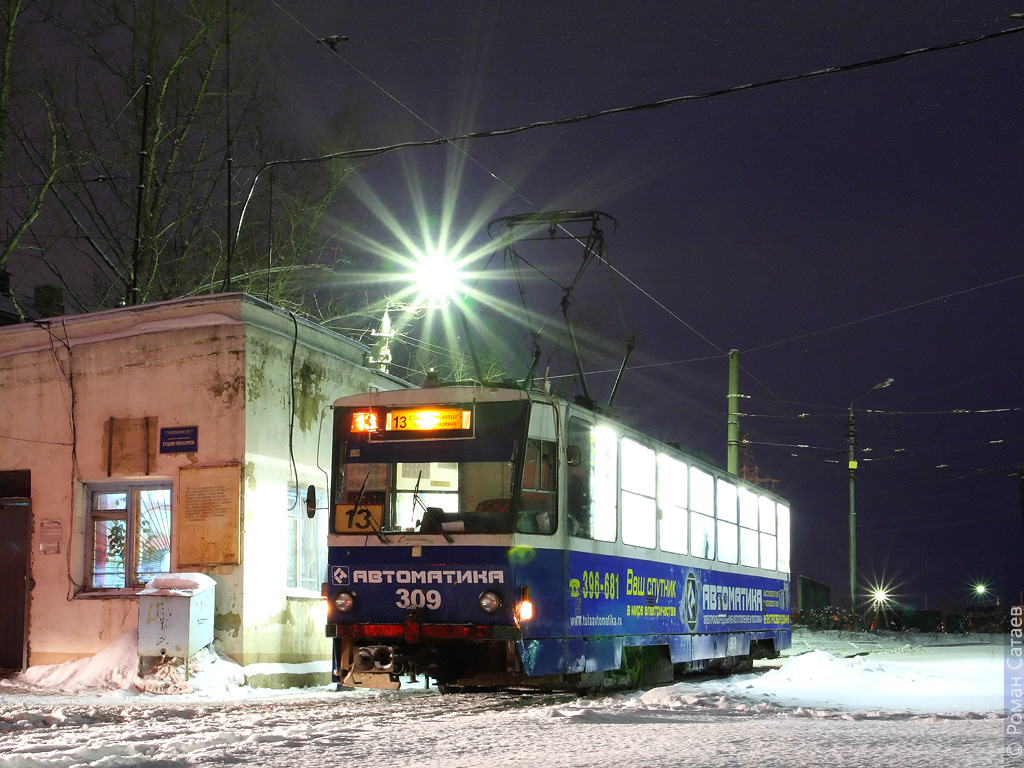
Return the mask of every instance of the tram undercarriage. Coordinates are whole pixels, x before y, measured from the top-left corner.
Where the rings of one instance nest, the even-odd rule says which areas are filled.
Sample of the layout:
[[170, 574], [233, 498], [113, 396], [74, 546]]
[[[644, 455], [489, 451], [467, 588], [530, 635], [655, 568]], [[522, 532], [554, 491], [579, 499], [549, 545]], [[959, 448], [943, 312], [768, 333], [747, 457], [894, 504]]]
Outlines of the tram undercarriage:
[[650, 687], [669, 684], [687, 675], [700, 674], [727, 675], [751, 671], [755, 659], [779, 657], [773, 640], [752, 640], [748, 654], [672, 663], [668, 646], [659, 645], [623, 647], [619, 669], [532, 676], [524, 674], [513, 642], [454, 643], [450, 642], [378, 644], [358, 644], [350, 640], [337, 640], [335, 647], [333, 678], [340, 689], [353, 688], [399, 689], [403, 677], [414, 684], [421, 676], [427, 686], [433, 680], [442, 693], [490, 690], [535, 690], [589, 692]]

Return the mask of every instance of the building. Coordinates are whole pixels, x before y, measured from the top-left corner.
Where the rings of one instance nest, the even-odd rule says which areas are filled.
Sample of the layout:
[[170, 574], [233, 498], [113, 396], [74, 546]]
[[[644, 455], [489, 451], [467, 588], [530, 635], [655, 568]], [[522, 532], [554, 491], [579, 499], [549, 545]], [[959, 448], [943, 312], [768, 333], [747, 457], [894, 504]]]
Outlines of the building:
[[215, 635], [226, 653], [243, 665], [258, 662], [304, 662], [330, 658], [320, 610], [320, 587], [325, 570], [327, 514], [306, 515], [305, 487], [315, 485], [320, 507], [325, 503], [331, 450], [329, 406], [342, 395], [401, 386], [397, 380], [362, 367], [366, 347], [244, 294], [221, 294], [0, 327], [0, 552], [0, 668], [71, 661], [100, 651], [139, 621], [137, 592], [150, 577], [161, 572], [203, 572], [216, 580]]

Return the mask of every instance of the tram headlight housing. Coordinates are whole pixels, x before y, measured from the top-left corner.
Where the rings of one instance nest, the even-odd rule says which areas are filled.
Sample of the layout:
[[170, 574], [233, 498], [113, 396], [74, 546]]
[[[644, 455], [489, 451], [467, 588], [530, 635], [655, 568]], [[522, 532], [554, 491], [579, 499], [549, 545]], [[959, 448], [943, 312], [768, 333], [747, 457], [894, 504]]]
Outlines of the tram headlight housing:
[[516, 615], [519, 622], [527, 622], [533, 619], [534, 611], [533, 603], [530, 598], [530, 587], [525, 585], [521, 587], [520, 600], [516, 608]]
[[501, 596], [496, 592], [488, 590], [484, 592], [479, 596], [478, 600], [480, 608], [487, 614], [492, 615], [496, 613], [501, 609], [503, 602]]
[[338, 593], [333, 600], [334, 605], [340, 612], [345, 613], [351, 612], [354, 606], [354, 595], [350, 592], [344, 591]]

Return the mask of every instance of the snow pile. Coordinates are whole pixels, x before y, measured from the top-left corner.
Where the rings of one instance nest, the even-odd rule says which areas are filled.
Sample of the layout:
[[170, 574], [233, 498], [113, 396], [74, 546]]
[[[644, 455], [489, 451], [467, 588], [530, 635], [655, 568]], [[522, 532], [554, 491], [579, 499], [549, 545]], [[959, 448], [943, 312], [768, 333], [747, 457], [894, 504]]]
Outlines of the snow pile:
[[[128, 695], [140, 693], [194, 693], [212, 695], [230, 693], [245, 684], [245, 677], [241, 667], [233, 661], [216, 653], [210, 648], [205, 648], [189, 659], [187, 676], [183, 661], [172, 659], [161, 661], [139, 674], [138, 637], [137, 629], [132, 629], [119, 637], [115, 642], [94, 656], [60, 664], [32, 666], [17, 677], [15, 681], [64, 693], [76, 694], [88, 692], [118, 692]], [[167, 587], [178, 590], [183, 587]]]
[[941, 715], [955, 717], [1001, 716], [1003, 707], [1002, 655], [1000, 646], [942, 647], [920, 652], [910, 659], [883, 656], [839, 658], [823, 651], [814, 651], [789, 659], [778, 669], [697, 683], [682, 683], [637, 695], [634, 706], [715, 708], [739, 711], [775, 711], [792, 708], [799, 715], [830, 715], [839, 712], [864, 716], [879, 712]]
[[108, 647], [94, 656], [59, 664], [34, 666], [27, 669], [18, 679], [34, 685], [73, 693], [91, 689], [112, 690], [121, 690], [133, 688], [138, 675], [137, 629], [132, 629], [124, 634]]

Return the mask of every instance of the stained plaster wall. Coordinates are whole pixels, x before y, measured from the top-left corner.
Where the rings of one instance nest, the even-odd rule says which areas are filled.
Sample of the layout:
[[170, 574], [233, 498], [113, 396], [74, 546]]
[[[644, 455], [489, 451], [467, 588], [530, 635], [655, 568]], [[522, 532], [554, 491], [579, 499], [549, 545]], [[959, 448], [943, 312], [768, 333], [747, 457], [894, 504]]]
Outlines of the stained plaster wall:
[[[29, 665], [54, 663], [95, 654], [138, 623], [138, 604], [133, 592], [85, 591], [85, 484], [116, 480], [166, 480], [174, 485], [171, 564], [178, 568], [178, 476], [180, 468], [235, 463], [242, 465], [242, 551], [241, 564], [186, 568], [206, 572], [216, 580], [215, 634], [228, 654], [244, 664], [260, 661], [306, 661], [325, 658], [329, 652], [316, 595], [285, 589], [288, 489], [294, 483], [289, 434], [301, 488], [313, 482], [326, 499], [326, 480], [316, 465], [329, 466], [330, 420], [320, 432], [320, 413], [338, 396], [396, 384], [361, 368], [362, 347], [247, 297], [232, 293], [51, 320], [45, 327], [19, 326], [0, 328], [0, 470], [28, 469], [31, 473], [33, 516], [32, 573], [35, 583], [29, 606]], [[111, 419], [149, 419], [154, 437], [160, 427], [197, 426], [199, 448], [195, 453], [161, 454], [151, 440], [149, 473], [108, 472], [107, 422]], [[58, 553], [41, 552], [41, 522], [59, 521], [62, 534]], [[292, 381], [295, 385], [295, 418], [291, 416]]]
[[[244, 444], [244, 334], [237, 297], [234, 301], [187, 301], [56, 319], [43, 328], [13, 326], [0, 333], [0, 469], [27, 469], [31, 471], [33, 522], [31, 570], [35, 582], [29, 605], [29, 665], [53, 663], [94, 654], [138, 623], [137, 601], [131, 591], [85, 591], [86, 547], [85, 484], [130, 480], [163, 480], [176, 485], [178, 470], [183, 465], [240, 462]], [[144, 460], [129, 472], [109, 469], [108, 419], [141, 419], [150, 418], [149, 473]], [[199, 451], [188, 454], [161, 454], [155, 449], [159, 427], [194, 425], [199, 427]], [[59, 521], [62, 533], [59, 552], [42, 553], [39, 534], [42, 521]], [[176, 541], [172, 535], [171, 563], [177, 562]], [[232, 567], [215, 576], [232, 579]]]

